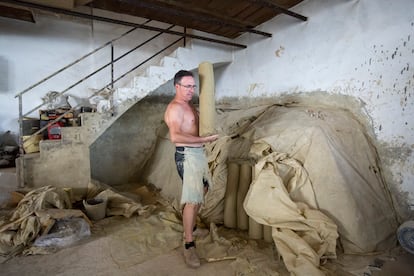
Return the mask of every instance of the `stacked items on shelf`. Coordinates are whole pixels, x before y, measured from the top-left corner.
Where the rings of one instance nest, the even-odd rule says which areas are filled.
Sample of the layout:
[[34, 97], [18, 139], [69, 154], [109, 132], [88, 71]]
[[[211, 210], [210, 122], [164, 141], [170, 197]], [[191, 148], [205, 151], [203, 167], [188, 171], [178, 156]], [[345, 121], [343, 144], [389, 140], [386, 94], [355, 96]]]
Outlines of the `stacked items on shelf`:
[[[93, 108], [82, 107], [77, 111], [70, 111], [70, 108], [59, 108], [43, 110], [39, 110], [40, 119], [35, 118], [25, 117], [23, 121], [23, 148], [26, 153], [30, 153], [39, 152], [39, 142], [42, 140], [57, 140], [61, 139], [61, 127], [67, 127], [80, 126], [81, 124], [79, 113], [88, 112], [96, 112]], [[32, 135], [40, 129], [46, 127], [40, 134]], [[62, 118], [55, 122], [53, 121], [63, 115]]]
[[[42, 128], [47, 125], [47, 129], [43, 131], [43, 139], [50, 139], [52, 140], [57, 139], [61, 139], [61, 127], [77, 126], [77, 120], [75, 120], [74, 112], [70, 111], [68, 113], [69, 109], [61, 108], [57, 108], [59, 109], [39, 110], [40, 116], [40, 127]], [[64, 114], [65, 114], [59, 121], [53, 122], [55, 119]]]

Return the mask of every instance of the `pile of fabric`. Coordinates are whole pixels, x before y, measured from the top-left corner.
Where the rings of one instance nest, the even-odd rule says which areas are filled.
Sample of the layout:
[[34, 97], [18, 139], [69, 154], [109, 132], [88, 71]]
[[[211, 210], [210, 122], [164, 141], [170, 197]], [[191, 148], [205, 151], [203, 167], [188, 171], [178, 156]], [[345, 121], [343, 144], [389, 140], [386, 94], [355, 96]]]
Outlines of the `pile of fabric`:
[[[12, 210], [10, 216], [2, 217], [0, 221], [0, 255], [4, 261], [11, 257], [21, 253], [26, 254], [46, 254], [54, 252], [60, 248], [74, 243], [90, 235], [89, 227], [92, 226], [92, 222], [83, 211], [82, 208], [74, 209], [70, 189], [50, 186], [46, 186], [29, 191], [19, 202], [16, 208]], [[106, 211], [106, 216], [119, 216], [130, 217], [134, 215], [148, 216], [156, 207], [152, 204], [144, 205], [109, 188], [101, 186], [96, 183], [90, 183], [87, 196], [91, 198], [103, 199], [107, 202]]]
[[[255, 107], [249, 109], [224, 111], [218, 115], [217, 121], [221, 136], [218, 141], [206, 146], [214, 184], [212, 190], [208, 193], [201, 214], [205, 220], [216, 223], [223, 223], [223, 206], [227, 177], [227, 161], [236, 159], [253, 160], [254, 164], [253, 180], [244, 202], [244, 208], [248, 215], [259, 223], [271, 226], [273, 239], [289, 271], [301, 275], [323, 275], [322, 265], [326, 259], [335, 258], [337, 250], [345, 253], [364, 254], [391, 248], [396, 245], [395, 233], [398, 223], [388, 190], [383, 180], [376, 150], [364, 127], [353, 114], [346, 110], [326, 107], [314, 107], [295, 105], [286, 106], [272, 105]], [[166, 137], [160, 137], [148, 175], [148, 181], [161, 189], [163, 194], [173, 200], [179, 199], [181, 185], [174, 168], [173, 147]]]

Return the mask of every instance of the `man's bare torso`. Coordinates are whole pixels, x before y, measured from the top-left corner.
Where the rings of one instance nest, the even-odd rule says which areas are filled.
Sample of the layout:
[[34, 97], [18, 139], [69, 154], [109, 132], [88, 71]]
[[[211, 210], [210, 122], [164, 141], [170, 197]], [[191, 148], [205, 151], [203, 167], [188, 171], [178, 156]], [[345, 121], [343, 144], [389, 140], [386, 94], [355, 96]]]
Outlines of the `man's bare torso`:
[[[198, 113], [192, 104], [187, 102], [181, 102], [174, 100], [168, 105], [167, 110], [165, 115], [165, 119], [170, 129], [177, 127], [181, 133], [190, 135], [194, 136], [198, 136], [199, 134], [198, 126], [199, 122], [199, 118]], [[197, 143], [185, 142], [183, 138], [183, 140], [179, 142], [175, 142], [175, 146], [182, 146], [199, 147], [203, 145], [201, 143]]]
[[199, 121], [198, 114], [194, 107], [190, 104], [182, 104], [182, 107], [184, 111], [184, 118], [182, 123], [181, 128], [183, 132], [191, 134], [195, 136], [199, 135], [198, 127]]

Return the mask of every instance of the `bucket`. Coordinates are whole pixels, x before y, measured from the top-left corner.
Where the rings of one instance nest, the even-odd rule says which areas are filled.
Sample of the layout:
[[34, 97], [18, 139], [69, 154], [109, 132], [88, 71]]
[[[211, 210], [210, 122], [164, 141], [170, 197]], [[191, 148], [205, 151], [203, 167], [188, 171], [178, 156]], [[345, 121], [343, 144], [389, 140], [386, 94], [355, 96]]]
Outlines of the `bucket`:
[[87, 216], [91, 219], [94, 220], [99, 220], [105, 218], [106, 214], [107, 201], [106, 199], [102, 199], [92, 198], [94, 199], [83, 200], [83, 204], [85, 208]]

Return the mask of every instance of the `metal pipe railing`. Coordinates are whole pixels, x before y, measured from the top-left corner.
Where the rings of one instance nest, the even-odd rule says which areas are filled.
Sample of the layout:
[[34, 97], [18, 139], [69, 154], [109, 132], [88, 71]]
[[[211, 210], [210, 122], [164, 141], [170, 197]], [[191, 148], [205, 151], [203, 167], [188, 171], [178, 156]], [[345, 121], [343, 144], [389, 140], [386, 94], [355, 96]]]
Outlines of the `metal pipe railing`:
[[[24, 117], [65, 93], [74, 87], [101, 71], [106, 67], [111, 66], [111, 77], [110, 82], [87, 98], [88, 100], [105, 89], [109, 87], [113, 89], [114, 84], [125, 76], [166, 50], [184, 38], [183, 36], [167, 46], [128, 71], [116, 79], [114, 79], [114, 63], [120, 60], [141, 47], [147, 44], [156, 38], [167, 32], [176, 25], [172, 25], [161, 31], [115, 59], [114, 58], [114, 42], [127, 35], [138, 28], [135, 27], [119, 36], [107, 42], [83, 56], [65, 66], [15, 95], [18, 99], [19, 103], [19, 150], [21, 157], [19, 160], [19, 186], [24, 188], [24, 173], [25, 161], [23, 157], [25, 151], [23, 146], [26, 141], [41, 133], [51, 125], [62, 119], [65, 115], [79, 107], [79, 104], [71, 108], [35, 132], [25, 139], [23, 137], [23, 123]], [[111, 48], [111, 61], [86, 76], [80, 80], [74, 83], [47, 101], [46, 101], [27, 112], [23, 114], [23, 95], [31, 91], [36, 87], [45, 82], [58, 75], [62, 72], [109, 45]], [[146, 23], [150, 21], [149, 19]]]
[[[88, 100], [101, 92], [105, 89], [110, 85], [120, 80], [124, 77], [155, 57], [163, 52], [167, 49], [169, 48], [180, 41], [184, 39], [183, 38], [179, 38], [154, 54], [136, 66], [126, 72], [113, 81], [114, 82], [109, 83], [97, 91], [87, 98]], [[67, 114], [71, 112], [77, 108], [80, 107], [80, 103], [74, 107], [71, 108], [60, 115], [54, 119], [47, 125], [41, 128], [31, 135], [27, 140], [31, 137], [38, 134], [47, 129], [48, 125], [57, 122], [61, 119]]]
[[[158, 37], [164, 33], [159, 33], [146, 40], [130, 50], [113, 60], [111, 58], [111, 62], [107, 63], [78, 81], [74, 83], [65, 89], [61, 92], [57, 93], [53, 99], [55, 99], [60, 96], [67, 92], [76, 86], [93, 76], [104, 69], [109, 66], [113, 66], [113, 64], [126, 56], [141, 47], [145, 45], [154, 39]], [[38, 109], [43, 106], [47, 104], [49, 102], [43, 102], [43, 103], [33, 108], [29, 111], [22, 115], [24, 117]], [[170, 27], [165, 30], [168, 30], [174, 27], [176, 25], [171, 25]]]
[[[109, 45], [132, 32], [138, 28], [135, 27], [115, 38], [109, 41], [90, 52], [70, 63], [58, 70], [43, 79], [32, 85], [15, 95], [15, 99], [16, 98], [20, 95], [24, 94], [41, 84], [45, 82], [55, 76], [67, 69], [78, 63], [86, 58], [90, 56]], [[150, 21], [149, 19], [146, 23]]]

